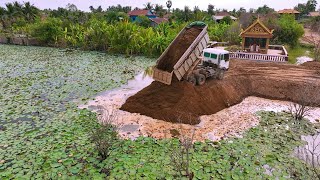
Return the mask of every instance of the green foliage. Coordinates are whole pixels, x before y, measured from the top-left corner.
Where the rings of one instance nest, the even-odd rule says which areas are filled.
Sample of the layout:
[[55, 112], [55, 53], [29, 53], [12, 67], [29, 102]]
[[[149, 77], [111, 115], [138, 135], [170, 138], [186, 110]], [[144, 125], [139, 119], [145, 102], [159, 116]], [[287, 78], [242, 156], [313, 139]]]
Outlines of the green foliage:
[[150, 23], [151, 23], [150, 19], [146, 16], [139, 16], [137, 17], [135, 22], [139, 25], [146, 28], [150, 27]]
[[233, 21], [230, 16], [226, 16], [221, 19], [220, 23], [224, 23], [230, 25]]
[[225, 33], [224, 37], [224, 41], [229, 42], [230, 45], [240, 45], [241, 39], [241, 37], [239, 36], [241, 32], [241, 24], [240, 26], [239, 22], [233, 22], [228, 28]]
[[275, 10], [274, 9], [269, 7], [266, 5], [263, 6], [258, 8], [256, 11], [257, 14], [267, 14], [275, 12]]
[[109, 158], [111, 151], [112, 153], [112, 149], [115, 145], [119, 145], [120, 140], [121, 141], [118, 136], [118, 133], [115, 126], [111, 124], [105, 124], [107, 125], [102, 125], [100, 128], [96, 129], [93, 130], [91, 137], [91, 141], [96, 145], [96, 149], [98, 152], [98, 153], [102, 160], [105, 160], [108, 156]]
[[301, 17], [304, 16], [308, 15], [311, 11], [312, 12], [316, 11], [317, 3], [317, 1], [315, 0], [308, 0], [307, 3], [299, 3], [297, 6], [296, 5], [294, 9], [300, 12], [299, 16]]
[[225, 33], [229, 27], [229, 25], [224, 23], [221, 23], [217, 24], [209, 24], [208, 27], [208, 31], [210, 38], [210, 40], [217, 41], [219, 42], [224, 41], [224, 37]]
[[62, 25], [62, 21], [60, 19], [56, 18], [47, 18], [46, 20], [41, 22], [36, 22], [38, 23], [34, 24], [32, 31], [32, 36], [35, 37], [44, 43], [53, 44], [57, 44], [59, 39], [62, 37], [63, 33]]
[[299, 46], [294, 47], [290, 47], [286, 46], [287, 52], [288, 50], [289, 58], [289, 62], [293, 64], [296, 63], [298, 57], [305, 56], [309, 56], [309, 57], [311, 56], [312, 58], [313, 55], [309, 53], [306, 52], [312, 52], [313, 47], [300, 44]]
[[294, 16], [289, 15], [288, 15], [281, 16], [278, 23], [279, 27], [275, 30], [274, 34], [278, 41], [281, 43], [287, 44], [291, 46], [296, 46], [298, 43], [300, 38], [303, 36], [304, 32], [303, 26], [299, 24], [298, 23], [295, 19]]

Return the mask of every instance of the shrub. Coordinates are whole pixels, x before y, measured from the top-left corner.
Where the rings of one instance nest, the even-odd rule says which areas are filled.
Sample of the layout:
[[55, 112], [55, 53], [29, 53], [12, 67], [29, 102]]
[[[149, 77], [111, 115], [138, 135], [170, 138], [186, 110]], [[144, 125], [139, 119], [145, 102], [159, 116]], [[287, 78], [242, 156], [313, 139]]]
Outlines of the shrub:
[[37, 37], [36, 38], [44, 43], [51, 44], [57, 44], [59, 39], [61, 38], [63, 34], [62, 23], [61, 19], [55, 18], [47, 18], [46, 20], [42, 22], [38, 22], [34, 24], [33, 28], [31, 33], [33, 37]]
[[151, 22], [149, 18], [145, 16], [138, 16], [136, 20], [136, 23], [141, 26], [144, 27], [150, 27], [150, 24]]
[[230, 16], [227, 16], [223, 17], [223, 19], [221, 19], [220, 23], [224, 23], [229, 25], [232, 24], [233, 21]]

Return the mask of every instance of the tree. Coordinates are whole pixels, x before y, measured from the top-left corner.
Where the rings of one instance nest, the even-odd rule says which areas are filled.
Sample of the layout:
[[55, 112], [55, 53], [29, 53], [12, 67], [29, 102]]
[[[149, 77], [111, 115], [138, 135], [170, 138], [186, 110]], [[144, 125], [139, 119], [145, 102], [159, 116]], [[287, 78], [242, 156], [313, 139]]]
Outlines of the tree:
[[315, 0], [308, 0], [307, 4], [306, 2], [306, 7], [309, 12], [313, 12], [316, 11], [317, 3], [317, 1]]
[[155, 13], [161, 17], [162, 16], [163, 16], [165, 10], [164, 9], [162, 5], [156, 4], [154, 7], [154, 9]]
[[300, 12], [300, 16], [304, 16], [310, 14], [308, 13], [312, 12], [316, 11], [317, 3], [317, 1], [315, 0], [308, 0], [307, 3], [299, 3], [294, 9]]
[[169, 0], [166, 2], [167, 9], [168, 7], [168, 11], [170, 14], [170, 9], [172, 6], [172, 2], [173, 1]]
[[79, 11], [78, 10], [78, 9], [76, 5], [68, 3], [66, 7], [67, 10], [73, 12]]
[[138, 16], [137, 20], [136, 21], [137, 24], [144, 27], [150, 27], [150, 23], [151, 23], [149, 18], [146, 16]]
[[189, 7], [187, 6], [185, 6], [184, 9], [183, 13], [184, 19], [184, 21], [189, 21], [191, 18], [191, 11]]
[[152, 10], [153, 8], [153, 4], [150, 2], [146, 2], [148, 3], [144, 4], [145, 8], [143, 9], [148, 10]]
[[7, 28], [6, 24], [7, 14], [6, 9], [2, 7], [0, 7], [0, 21], [4, 30], [5, 29]]
[[208, 8], [207, 10], [209, 15], [213, 15], [214, 14], [214, 10], [215, 6], [211, 4], [210, 5], [209, 3]]
[[295, 46], [297, 45], [299, 40], [303, 35], [304, 34], [304, 30], [303, 26], [298, 23], [293, 15], [284, 15], [280, 17], [278, 24], [278, 28], [275, 30], [274, 35], [274, 36], [279, 42], [290, 45], [291, 46]]
[[230, 16], [226, 16], [222, 18], [220, 22], [220, 23], [224, 23], [230, 25], [232, 22], [233, 21]]
[[25, 2], [25, 3], [22, 9], [24, 15], [27, 21], [31, 22], [35, 20], [35, 19], [39, 14], [40, 10], [33, 5], [30, 4], [30, 2]]
[[44, 22], [40, 22], [34, 25], [32, 33], [32, 36], [35, 37], [44, 43], [56, 45], [63, 34], [62, 23], [62, 22], [60, 19], [56, 18], [47, 18]]
[[274, 12], [274, 9], [267, 6], [267, 5], [263, 5], [265, 6], [259, 7], [256, 11], [256, 13], [261, 14], [268, 14]]

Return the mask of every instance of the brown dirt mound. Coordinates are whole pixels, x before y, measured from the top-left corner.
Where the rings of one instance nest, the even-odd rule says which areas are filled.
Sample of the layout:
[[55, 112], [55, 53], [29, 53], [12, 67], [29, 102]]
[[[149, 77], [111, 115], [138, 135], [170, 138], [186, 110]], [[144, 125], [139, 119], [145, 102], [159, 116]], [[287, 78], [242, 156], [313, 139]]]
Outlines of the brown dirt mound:
[[308, 61], [310, 62], [306, 62], [301, 65], [307, 67], [308, 67], [312, 69], [316, 69], [320, 71], [320, 61]]
[[169, 50], [166, 54], [159, 62], [157, 66], [157, 68], [162, 70], [170, 72], [173, 70], [173, 66], [177, 63], [179, 59], [185, 52], [201, 32], [202, 30], [196, 27], [192, 27], [194, 28], [187, 29], [184, 33], [177, 37], [177, 40], [175, 41], [174, 42]]
[[206, 84], [202, 86], [194, 86], [186, 82], [179, 82], [175, 81], [172, 85], [168, 86], [158, 82], [153, 82], [152, 84], [128, 99], [121, 109], [129, 112], [136, 113], [171, 122], [179, 122], [189, 124], [199, 124], [199, 116], [213, 114], [225, 108], [240, 103], [246, 96], [255, 96], [273, 99], [284, 100], [299, 102], [307, 100], [310, 105], [320, 105], [320, 76], [317, 71], [308, 67], [273, 63], [260, 63], [248, 61], [244, 61], [232, 60], [230, 69], [223, 81], [215, 80], [208, 80]]

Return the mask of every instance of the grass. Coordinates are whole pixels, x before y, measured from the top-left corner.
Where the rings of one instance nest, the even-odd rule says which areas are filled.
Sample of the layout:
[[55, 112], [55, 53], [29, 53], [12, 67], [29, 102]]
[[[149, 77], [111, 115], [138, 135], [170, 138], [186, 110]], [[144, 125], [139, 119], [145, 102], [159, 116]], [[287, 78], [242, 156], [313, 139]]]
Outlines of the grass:
[[289, 59], [289, 63], [293, 63], [292, 64], [296, 63], [298, 57], [305, 56], [313, 57], [312, 52], [312, 48], [308, 46], [302, 45], [297, 46], [292, 48], [293, 47], [286, 47], [287, 51], [288, 49]]

